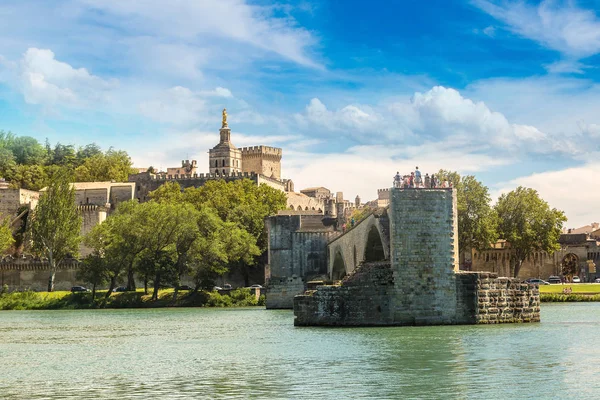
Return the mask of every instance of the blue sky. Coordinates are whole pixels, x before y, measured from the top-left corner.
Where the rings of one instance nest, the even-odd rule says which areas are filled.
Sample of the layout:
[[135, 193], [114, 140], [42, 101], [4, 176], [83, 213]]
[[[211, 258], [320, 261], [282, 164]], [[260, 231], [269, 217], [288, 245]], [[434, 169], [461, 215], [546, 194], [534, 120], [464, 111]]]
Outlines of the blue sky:
[[600, 193], [595, 184], [600, 173], [598, 142], [600, 136], [600, 0], [560, 1], [449, 0], [411, 1], [322, 1], [178, 0], [167, 3], [157, 0], [129, 2], [104, 0], [2, 0], [0, 10], [0, 128], [54, 142], [84, 144], [91, 142], [128, 150], [136, 166], [176, 166], [184, 158], [196, 158], [201, 166], [207, 166], [207, 150], [217, 142], [221, 108], [227, 106], [234, 145], [241, 146], [265, 144], [284, 148], [283, 175], [294, 180], [297, 188], [324, 185], [352, 199], [357, 193], [365, 200], [376, 198], [376, 188], [389, 187], [395, 171], [451, 169], [475, 175], [489, 187], [494, 197], [521, 184], [538, 190], [551, 206], [565, 210], [572, 227], [598, 220], [594, 201]]

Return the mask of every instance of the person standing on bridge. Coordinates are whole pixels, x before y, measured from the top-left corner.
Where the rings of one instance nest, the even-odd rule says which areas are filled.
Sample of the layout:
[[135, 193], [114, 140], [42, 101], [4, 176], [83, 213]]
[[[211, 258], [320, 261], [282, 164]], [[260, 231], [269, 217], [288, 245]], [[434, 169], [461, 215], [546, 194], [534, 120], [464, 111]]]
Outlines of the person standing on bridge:
[[402, 177], [399, 173], [399, 171], [398, 170], [394, 178], [394, 187], [397, 188], [401, 188], [402, 186]]
[[422, 187], [422, 180], [421, 173], [418, 168], [418, 166], [417, 165], [414, 173], [415, 175], [415, 187], [418, 188]]
[[431, 186], [431, 179], [428, 174], [427, 172], [424, 179], [424, 187], [426, 188], [430, 188]]

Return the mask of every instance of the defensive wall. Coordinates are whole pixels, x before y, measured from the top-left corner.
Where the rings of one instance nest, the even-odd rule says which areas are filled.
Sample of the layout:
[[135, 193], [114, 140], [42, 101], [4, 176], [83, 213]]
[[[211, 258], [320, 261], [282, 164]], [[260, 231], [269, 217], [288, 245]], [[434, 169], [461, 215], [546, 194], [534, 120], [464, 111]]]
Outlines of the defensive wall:
[[293, 296], [303, 293], [306, 288], [306, 284], [311, 278], [327, 276], [327, 243], [335, 234], [336, 219], [318, 215], [280, 215], [268, 217], [265, 221], [268, 234], [268, 265], [266, 269], [267, 293], [266, 307], [270, 309], [281, 308], [293, 308]]
[[201, 187], [208, 181], [222, 179], [228, 182], [243, 179], [249, 179], [258, 184], [259, 178], [257, 174], [245, 173], [216, 174], [208, 173], [177, 175], [155, 174], [147, 172], [143, 173], [129, 175], [129, 182], [136, 182], [136, 193], [135, 197], [141, 202], [149, 200], [149, 193], [157, 189], [167, 182], [176, 182], [184, 189], [190, 187]]
[[516, 279], [498, 278], [496, 274], [458, 271], [458, 261], [456, 193], [453, 189], [409, 189], [393, 188], [390, 192], [390, 204], [388, 212], [390, 229], [390, 249], [388, 261], [384, 252], [379, 253], [380, 260], [368, 260], [356, 268], [337, 285], [325, 285], [294, 298], [295, 325], [360, 326], [468, 324], [518, 322], [539, 322], [539, 290], [537, 286], [523, 283]]
[[[50, 273], [50, 268], [47, 261], [36, 258], [17, 258], [5, 257], [0, 263], [0, 286], [8, 285], [10, 291], [20, 291], [24, 290], [43, 291], [47, 290]], [[62, 262], [56, 273], [55, 280], [55, 290], [70, 290], [71, 287], [78, 284], [76, 276], [79, 265], [78, 261], [73, 259], [69, 259]]]

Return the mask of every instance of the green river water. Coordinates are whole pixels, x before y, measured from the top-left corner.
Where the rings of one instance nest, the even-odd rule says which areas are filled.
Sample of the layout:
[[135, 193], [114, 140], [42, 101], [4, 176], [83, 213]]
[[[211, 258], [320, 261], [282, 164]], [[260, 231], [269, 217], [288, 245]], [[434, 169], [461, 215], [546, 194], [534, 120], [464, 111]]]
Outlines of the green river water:
[[600, 348], [597, 344], [600, 331], [600, 303], [572, 303], [568, 304], [542, 304], [542, 323], [517, 325], [369, 328], [294, 328], [292, 311], [275, 311], [260, 309], [166, 309], [39, 311], [0, 311], [0, 398], [5, 399], [154, 399], [219, 398], [324, 399], [392, 398], [405, 399], [600, 399]]

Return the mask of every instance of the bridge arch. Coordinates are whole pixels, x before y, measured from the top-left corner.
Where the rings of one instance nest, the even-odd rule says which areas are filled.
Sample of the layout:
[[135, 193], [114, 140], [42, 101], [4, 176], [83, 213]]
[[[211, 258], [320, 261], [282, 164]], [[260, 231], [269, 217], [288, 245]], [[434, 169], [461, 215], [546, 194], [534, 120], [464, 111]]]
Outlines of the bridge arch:
[[[385, 235], [389, 230], [389, 220], [387, 216], [387, 212], [379, 210], [377, 215], [372, 214], [360, 221], [353, 227], [330, 241], [328, 245], [329, 250], [328, 269], [329, 276], [334, 279], [334, 270], [336, 258], [343, 260], [346, 269], [346, 273], [350, 273], [363, 262], [380, 261], [389, 259], [389, 235]], [[339, 269], [339, 259], [338, 264], [337, 268]]]
[[383, 242], [379, 231], [375, 225], [372, 225], [368, 233], [364, 250], [363, 260], [366, 262], [381, 261], [385, 260], [386, 256], [384, 250]]
[[346, 274], [347, 274], [346, 267], [343, 257], [340, 251], [339, 250], [335, 252], [335, 255], [333, 263], [331, 276], [332, 280], [339, 280], [343, 279]]

